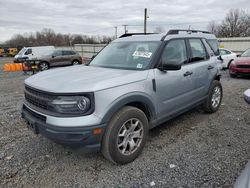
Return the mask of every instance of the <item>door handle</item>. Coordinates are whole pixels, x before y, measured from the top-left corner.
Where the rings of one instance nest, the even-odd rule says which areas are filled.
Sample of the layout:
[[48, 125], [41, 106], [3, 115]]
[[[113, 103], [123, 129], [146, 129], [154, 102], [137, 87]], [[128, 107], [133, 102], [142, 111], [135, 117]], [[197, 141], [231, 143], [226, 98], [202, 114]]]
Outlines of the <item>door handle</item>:
[[208, 70], [213, 69], [215, 67], [210, 65], [208, 66]]
[[184, 75], [185, 77], [193, 74], [193, 72], [188, 71], [184, 73]]

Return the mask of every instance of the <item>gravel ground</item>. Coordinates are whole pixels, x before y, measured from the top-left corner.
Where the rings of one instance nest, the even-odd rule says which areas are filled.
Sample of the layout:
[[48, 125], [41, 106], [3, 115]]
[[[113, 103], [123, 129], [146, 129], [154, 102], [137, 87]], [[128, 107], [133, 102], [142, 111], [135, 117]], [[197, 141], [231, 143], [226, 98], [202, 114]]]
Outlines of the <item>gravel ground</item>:
[[[233, 79], [229, 77], [227, 71], [223, 71], [222, 83], [224, 90], [224, 95], [222, 105], [218, 112], [213, 114], [206, 114], [199, 109], [195, 109], [168, 122], [150, 131], [150, 136], [142, 154], [133, 162], [129, 164], [121, 166], [114, 165], [104, 159], [100, 153], [85, 154], [79, 151], [72, 151], [54, 143], [41, 136], [37, 136], [27, 129], [25, 124], [20, 115], [20, 109], [23, 98], [23, 80], [29, 76], [18, 73], [3, 73], [1, 69], [0, 74], [0, 187], [151, 187], [232, 187], [236, 179], [247, 162], [250, 157], [250, 107], [244, 102], [242, 94], [244, 90], [250, 88], [250, 78], [241, 78]], [[3, 63], [12, 61], [7, 58], [0, 58], [0, 65], [2, 68]]]

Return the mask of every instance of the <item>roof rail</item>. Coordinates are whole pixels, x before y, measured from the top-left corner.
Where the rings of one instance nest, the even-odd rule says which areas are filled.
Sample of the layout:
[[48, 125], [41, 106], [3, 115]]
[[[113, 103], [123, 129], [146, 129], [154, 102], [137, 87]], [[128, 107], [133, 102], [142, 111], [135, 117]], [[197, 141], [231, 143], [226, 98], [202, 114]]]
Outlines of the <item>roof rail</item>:
[[122, 35], [118, 38], [130, 37], [128, 36], [139, 35], [146, 35], [155, 34], [159, 34], [157, 33], [126, 33]]
[[166, 35], [163, 36], [161, 40], [162, 42], [166, 37], [167, 35], [178, 34], [179, 34], [180, 31], [185, 31], [190, 34], [193, 33], [198, 33], [211, 34], [211, 33], [207, 31], [197, 30], [191, 30], [179, 29], [175, 29], [173, 30], [169, 30]]

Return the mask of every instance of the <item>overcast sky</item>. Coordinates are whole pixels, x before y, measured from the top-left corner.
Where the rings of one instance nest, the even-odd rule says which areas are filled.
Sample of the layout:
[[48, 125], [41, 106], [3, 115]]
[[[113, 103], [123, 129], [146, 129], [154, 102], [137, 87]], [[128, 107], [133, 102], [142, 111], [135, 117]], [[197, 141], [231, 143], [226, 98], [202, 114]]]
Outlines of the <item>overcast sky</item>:
[[45, 28], [51, 28], [56, 32], [76, 34], [101, 35], [114, 35], [114, 26], [118, 26], [118, 36], [124, 32], [122, 25], [127, 24], [129, 32], [143, 32], [143, 24], [144, 8], [148, 8], [148, 32], [154, 32], [155, 28], [161, 26], [166, 30], [170, 28], [188, 28], [189, 24], [194, 29], [206, 29], [207, 24], [212, 20], [219, 22], [223, 19], [228, 11], [233, 8], [240, 8], [244, 9], [250, 7], [250, 0], [208, 0], [204, 1], [190, 0], [126, 0], [77, 0], [0, 0], [0, 42], [10, 39], [15, 34], [20, 34], [39, 31]]

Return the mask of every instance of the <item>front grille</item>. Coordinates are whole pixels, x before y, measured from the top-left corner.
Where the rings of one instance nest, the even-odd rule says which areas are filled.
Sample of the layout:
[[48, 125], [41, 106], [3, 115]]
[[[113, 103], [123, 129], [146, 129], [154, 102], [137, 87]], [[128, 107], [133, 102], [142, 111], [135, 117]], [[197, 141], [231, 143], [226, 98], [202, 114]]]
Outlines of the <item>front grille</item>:
[[56, 98], [56, 96], [51, 95], [47, 93], [37, 90], [34, 89], [26, 86], [25, 89], [25, 98], [27, 102], [39, 108], [46, 110], [51, 110], [51, 107], [49, 106], [49, 102]]
[[23, 110], [27, 112], [27, 113], [40, 120], [44, 122], [46, 122], [46, 117], [35, 112], [31, 110], [24, 105], [23, 108]]
[[237, 68], [243, 68], [250, 69], [250, 65], [237, 65]]

